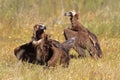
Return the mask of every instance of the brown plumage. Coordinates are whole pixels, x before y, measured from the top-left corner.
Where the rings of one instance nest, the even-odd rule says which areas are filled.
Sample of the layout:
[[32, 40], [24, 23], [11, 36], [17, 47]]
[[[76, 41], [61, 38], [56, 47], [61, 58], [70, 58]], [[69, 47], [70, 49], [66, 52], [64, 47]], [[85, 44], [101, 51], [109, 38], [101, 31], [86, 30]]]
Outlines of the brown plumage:
[[32, 39], [31, 41], [25, 44], [21, 45], [20, 46], [15, 48], [14, 51], [14, 53], [17, 58], [17, 59], [31, 63], [36, 63], [36, 45], [34, 44], [37, 44], [33, 42], [41, 39], [43, 34], [45, 34], [44, 31], [46, 28], [43, 24], [36, 24], [34, 27], [34, 29]]
[[71, 27], [72, 28], [65, 29], [64, 32], [65, 39], [70, 39], [68, 38], [75, 37], [76, 35], [76, 39], [74, 48], [78, 53], [80, 58], [81, 57], [85, 56], [85, 49], [87, 49], [87, 50], [90, 54], [92, 57], [102, 57], [102, 53], [99, 42], [95, 34], [94, 34], [87, 29], [80, 23], [78, 19], [79, 19], [79, 14], [74, 11], [69, 11], [71, 12], [67, 12], [66, 11], [65, 16], [69, 16], [70, 17]]
[[[44, 33], [39, 35], [40, 39], [36, 37], [38, 37], [36, 34], [39, 33], [41, 33], [41, 31], [39, 32], [39, 30], [35, 29], [34, 30], [33, 39], [33, 43], [35, 47], [36, 54], [36, 58], [37, 64], [45, 65], [49, 67], [52, 66], [54, 66], [58, 63], [64, 67], [68, 67], [69, 61], [70, 60], [69, 57], [69, 50], [74, 46], [75, 38], [72, 38], [62, 43], [61, 43], [58, 41], [52, 39], [51, 40], [49, 35]], [[40, 40], [35, 40], [38, 39]]]
[[58, 63], [64, 67], [68, 67], [69, 61], [70, 60], [69, 57], [69, 50], [74, 46], [75, 38], [72, 38], [62, 43], [61, 43], [58, 41], [51, 39], [50, 40], [50, 36], [43, 31], [47, 28], [42, 24], [38, 24], [34, 26], [34, 29], [32, 39], [31, 41], [18, 47], [14, 49], [14, 53], [16, 57], [20, 60], [29, 62], [30, 63], [34, 63], [42, 65], [46, 65], [47, 67], [54, 66]]
[[69, 53], [70, 49], [73, 48], [75, 42], [75, 38], [71, 38], [65, 41], [66, 42], [60, 43], [59, 41], [53, 40], [51, 38], [51, 47], [53, 51], [53, 55], [49, 61], [48, 62], [48, 66], [52, 65], [56, 65], [53, 63], [56, 62], [56, 58], [58, 61], [58, 63], [64, 67], [68, 67], [70, 58]]
[[50, 39], [48, 35], [45, 35], [43, 39], [42, 37], [42, 40], [38, 42], [40, 43], [36, 46], [37, 56], [38, 63], [42, 64], [46, 64], [46, 66], [51, 67], [49, 66], [54, 66], [52, 67], [56, 66], [57, 63], [63, 66], [64, 67], [68, 67], [69, 61], [70, 60], [69, 57], [69, 50], [73, 47], [75, 40], [76, 39], [72, 38], [62, 43], [61, 43], [58, 41], [51, 39]]

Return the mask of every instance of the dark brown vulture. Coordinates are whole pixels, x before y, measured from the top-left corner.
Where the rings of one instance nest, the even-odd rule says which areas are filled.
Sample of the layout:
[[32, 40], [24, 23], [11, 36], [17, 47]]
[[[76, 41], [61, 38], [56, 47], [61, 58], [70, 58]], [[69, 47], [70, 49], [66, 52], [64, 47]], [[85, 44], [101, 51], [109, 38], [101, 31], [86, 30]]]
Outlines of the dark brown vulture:
[[[48, 67], [53, 66], [53, 67], [58, 63], [64, 67], [68, 67], [70, 58], [69, 55], [69, 51], [72, 47], [73, 48], [75, 42], [75, 38], [73, 37], [69, 39], [62, 43], [61, 43], [58, 41], [51, 39], [50, 40], [50, 36], [48, 34], [42, 33], [44, 32], [40, 30], [38, 31], [35, 27], [33, 35], [33, 40], [32, 42], [35, 48], [36, 54], [36, 60], [37, 64], [44, 65], [46, 65]], [[47, 29], [45, 28], [47, 27], [43, 28], [43, 29]], [[36, 35], [38, 34], [39, 36]], [[43, 34], [40, 34], [41, 33]]]
[[35, 45], [37, 45], [36, 47], [36, 51], [37, 55], [36, 56], [36, 60], [37, 60], [39, 64], [44, 65], [46, 65], [48, 67], [52, 66], [52, 67], [56, 66], [57, 63], [63, 66], [64, 67], [68, 67], [70, 58], [69, 55], [69, 50], [73, 47], [75, 42], [75, 38], [71, 38], [66, 41], [62, 43], [60, 43], [60, 42], [49, 38], [49, 37], [47, 34], [43, 36], [45, 37], [43, 38], [42, 39], [35, 42]]
[[53, 67], [58, 63], [64, 67], [68, 67], [69, 63], [69, 50], [73, 47], [75, 42], [75, 38], [71, 38], [62, 43], [61, 43], [58, 41], [51, 39], [50, 39], [49, 35], [44, 32], [46, 28], [43, 24], [38, 24], [34, 26], [34, 29], [32, 39], [29, 43], [24, 44], [14, 49], [14, 53], [16, 57], [20, 60], [29, 62], [30, 63], [34, 63], [42, 65], [46, 65], [48, 67], [53, 66]]
[[17, 58], [17, 59], [31, 63], [36, 63], [36, 51], [34, 43], [35, 45], [35, 39], [36, 41], [41, 39], [43, 34], [46, 32], [44, 32], [46, 28], [43, 24], [36, 24], [34, 27], [34, 29], [32, 39], [31, 41], [18, 47], [14, 49], [14, 53]]
[[79, 13], [77, 13], [74, 11], [69, 11], [71, 12], [67, 12], [66, 11], [65, 16], [69, 16], [70, 17], [71, 27], [72, 28], [64, 29], [64, 35], [66, 40], [72, 37], [76, 37], [74, 48], [76, 51], [77, 53], [78, 51], [79, 56], [77, 57], [82, 57], [86, 56], [85, 54], [85, 50], [87, 50], [90, 54], [92, 57], [96, 58], [100, 57], [98, 58], [101, 58], [103, 54], [102, 53], [99, 42], [96, 36], [96, 35], [91, 32], [80, 23], [78, 19], [79, 19]]

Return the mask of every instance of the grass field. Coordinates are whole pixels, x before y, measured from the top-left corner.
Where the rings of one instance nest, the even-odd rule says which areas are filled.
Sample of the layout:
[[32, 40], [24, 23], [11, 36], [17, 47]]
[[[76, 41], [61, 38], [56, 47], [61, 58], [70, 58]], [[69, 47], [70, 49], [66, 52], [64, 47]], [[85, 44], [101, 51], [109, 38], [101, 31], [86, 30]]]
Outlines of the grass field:
[[[120, 1], [118, 0], [87, 0], [66, 0], [66, 2], [63, 1], [65, 0], [60, 0], [60, 3], [56, 0], [22, 0], [0, 0], [0, 80], [119, 80], [120, 78]], [[63, 68], [60, 66], [55, 67], [48, 70], [44, 70], [42, 66], [25, 63], [24, 64], [17, 60], [13, 53], [14, 48], [29, 41], [30, 41], [32, 35], [33, 27], [36, 23], [40, 23], [41, 22], [46, 24], [47, 28], [47, 33], [52, 34], [51, 38], [56, 39], [62, 42], [64, 41], [64, 37], [62, 34], [63, 29], [67, 28], [69, 26], [70, 22], [69, 23], [69, 18], [63, 16], [64, 12], [67, 11], [72, 10], [74, 9], [79, 12], [80, 12], [80, 19], [79, 19], [84, 26], [97, 35], [100, 42], [104, 57], [103, 58], [96, 61], [88, 56], [88, 57], [80, 59], [72, 59], [70, 60], [70, 64], [68, 68]], [[69, 54], [73, 54], [77, 55], [77, 53], [73, 50], [71, 50]]]

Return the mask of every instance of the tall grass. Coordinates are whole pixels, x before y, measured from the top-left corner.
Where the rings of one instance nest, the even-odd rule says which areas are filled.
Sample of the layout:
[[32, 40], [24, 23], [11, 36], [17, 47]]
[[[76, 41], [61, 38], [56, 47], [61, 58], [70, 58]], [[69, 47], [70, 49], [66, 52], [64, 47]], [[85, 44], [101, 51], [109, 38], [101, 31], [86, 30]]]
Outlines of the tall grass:
[[[27, 27], [32, 26], [36, 23], [43, 22], [48, 25], [49, 25], [49, 27], [53, 26], [57, 24], [63, 25], [63, 27], [67, 27], [64, 25], [66, 21], [65, 17], [63, 17], [64, 12], [66, 11], [73, 10], [73, 9], [79, 12], [80, 12], [80, 20], [85, 24], [87, 23], [86, 27], [87, 27], [94, 32], [99, 35], [100, 35], [107, 31], [107, 30], [111, 30], [108, 32], [110, 32], [109, 34], [113, 36], [115, 35], [119, 35], [119, 22], [120, 18], [119, 13], [120, 5], [119, 7], [120, 2], [117, 0], [98, 0], [100, 1], [95, 0], [91, 1], [92, 0], [83, 1], [85, 0], [65, 0], [67, 1], [61, 0], [58, 1], [54, 0], [48, 0], [50, 1], [44, 0], [0, 0], [0, 19], [1, 27], [5, 27], [4, 26], [8, 27], [8, 26], [13, 28], [20, 27]], [[97, 22], [101, 23], [98, 25], [95, 23]], [[111, 29], [115, 28], [117, 31]], [[99, 29], [103, 29], [99, 31]], [[67, 21], [69, 21], [68, 19]], [[111, 26], [108, 26], [109, 25]], [[106, 27], [107, 26], [109, 27]]]
[[[119, 70], [120, 64], [120, 21], [120, 1], [118, 0], [58, 0], [5, 0], [0, 0], [0, 80], [119, 80], [120, 74], [120, 68]], [[69, 18], [63, 16], [64, 12], [68, 11], [73, 10], [73, 9], [79, 12], [80, 12], [80, 17], [79, 21], [87, 28], [98, 36], [104, 56], [103, 58], [96, 61], [89, 57], [81, 59], [71, 59], [69, 67], [64, 69], [59, 66], [58, 66], [53, 69], [45, 70], [44, 71], [43, 66], [35, 65], [27, 63], [22, 63], [17, 60], [13, 53], [14, 48], [29, 41], [30, 41], [32, 35], [33, 27], [34, 25], [38, 23], [42, 23], [46, 24], [47, 28], [47, 33], [52, 34], [51, 38], [56, 39], [62, 42], [64, 41], [64, 37], [62, 33], [64, 29], [68, 27], [70, 23]], [[70, 50], [70, 54], [74, 54], [77, 55], [77, 54], [74, 50]]]

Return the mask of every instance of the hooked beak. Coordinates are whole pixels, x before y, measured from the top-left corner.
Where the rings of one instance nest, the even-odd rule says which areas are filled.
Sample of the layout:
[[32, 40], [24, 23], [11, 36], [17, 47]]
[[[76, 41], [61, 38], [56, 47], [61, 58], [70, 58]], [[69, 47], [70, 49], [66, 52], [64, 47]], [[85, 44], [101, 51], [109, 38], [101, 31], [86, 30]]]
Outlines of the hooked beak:
[[43, 26], [39, 28], [45, 30], [46, 28], [46, 26]]
[[70, 16], [70, 14], [71, 13], [67, 12], [63, 15], [66, 16]]

